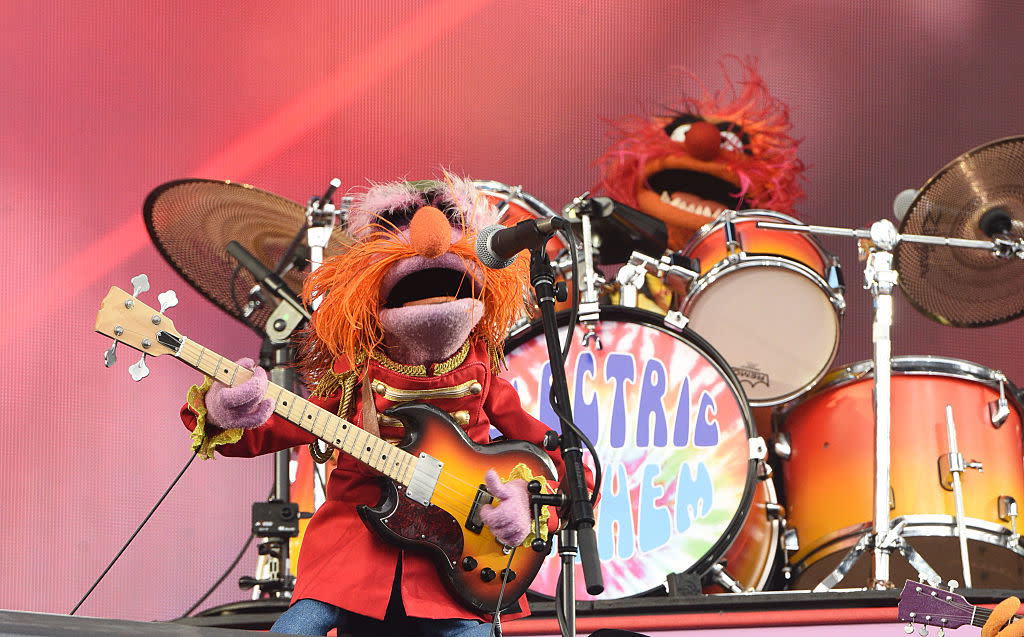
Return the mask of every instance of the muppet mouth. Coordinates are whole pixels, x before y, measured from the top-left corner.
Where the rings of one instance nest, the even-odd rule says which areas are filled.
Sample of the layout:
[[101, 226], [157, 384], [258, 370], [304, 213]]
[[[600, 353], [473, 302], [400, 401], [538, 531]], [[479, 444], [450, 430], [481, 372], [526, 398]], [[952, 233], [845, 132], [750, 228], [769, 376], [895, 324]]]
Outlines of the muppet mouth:
[[468, 273], [448, 268], [427, 268], [410, 273], [399, 280], [391, 289], [382, 305], [384, 309], [442, 304], [462, 299], [475, 297], [476, 287], [474, 279]]
[[682, 169], [667, 169], [651, 174], [647, 180], [647, 186], [651, 192], [658, 193], [662, 202], [689, 213], [709, 218], [714, 218], [725, 209], [738, 209], [741, 201], [735, 194], [738, 188], [735, 184], [704, 172]]

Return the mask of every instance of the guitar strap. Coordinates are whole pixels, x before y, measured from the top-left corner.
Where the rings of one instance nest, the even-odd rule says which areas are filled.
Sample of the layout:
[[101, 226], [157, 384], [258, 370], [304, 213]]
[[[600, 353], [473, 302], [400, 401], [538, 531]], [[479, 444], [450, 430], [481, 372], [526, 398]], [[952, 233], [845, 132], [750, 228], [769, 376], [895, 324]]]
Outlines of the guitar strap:
[[376, 437], [380, 437], [378, 422], [378, 413], [375, 404], [368, 376], [368, 374], [362, 383], [362, 426], [364, 430]]

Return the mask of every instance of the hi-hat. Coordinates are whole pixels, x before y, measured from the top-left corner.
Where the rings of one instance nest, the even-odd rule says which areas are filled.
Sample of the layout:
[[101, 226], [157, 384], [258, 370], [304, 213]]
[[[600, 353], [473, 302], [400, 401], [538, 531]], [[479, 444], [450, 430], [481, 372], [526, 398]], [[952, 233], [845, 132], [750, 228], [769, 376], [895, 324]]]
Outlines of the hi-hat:
[[[910, 205], [899, 227], [900, 233], [989, 241], [993, 239], [982, 228], [992, 232], [991, 220], [994, 215], [1002, 218], [1003, 226], [995, 225], [1008, 239], [1016, 240], [1024, 236], [1024, 135], [994, 141], [968, 151], [945, 166], [922, 187]], [[894, 250], [894, 266], [899, 274], [899, 285], [911, 304], [926, 316], [940, 323], [962, 327], [978, 327], [1002, 323], [1024, 315], [1024, 260], [1014, 255], [1004, 259], [986, 250], [950, 247], [906, 241], [899, 243]]]
[[[263, 292], [267, 302], [245, 316], [250, 291], [256, 282], [244, 267], [235, 273], [238, 263], [226, 250], [227, 243], [236, 241], [269, 269], [280, 272], [283, 266], [293, 265], [280, 263], [297, 237], [302, 238], [306, 224], [306, 207], [281, 197], [240, 183], [202, 179], [183, 179], [162, 184], [149, 193], [143, 205], [143, 213], [147, 229], [158, 250], [189, 284], [226, 312], [262, 334], [267, 320], [279, 301], [268, 291]], [[305, 264], [299, 264], [281, 276], [294, 293], [301, 291]], [[325, 258], [341, 252], [349, 241], [346, 233], [339, 229], [333, 233], [324, 253]]]

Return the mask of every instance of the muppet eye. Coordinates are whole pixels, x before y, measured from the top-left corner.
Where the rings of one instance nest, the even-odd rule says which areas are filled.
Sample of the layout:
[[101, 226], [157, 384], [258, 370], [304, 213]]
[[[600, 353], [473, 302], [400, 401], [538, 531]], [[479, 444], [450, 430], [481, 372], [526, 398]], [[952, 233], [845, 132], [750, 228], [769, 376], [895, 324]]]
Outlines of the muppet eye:
[[[731, 130], [720, 130], [722, 150], [733, 152], [739, 152], [744, 150], [744, 144], [742, 138], [736, 133]], [[670, 139], [681, 144], [685, 142], [686, 135], [692, 126], [692, 123], [683, 123], [676, 127], [670, 134]]]
[[721, 148], [727, 151], [738, 152], [743, 150], [744, 144], [739, 135], [729, 130], [724, 130], [720, 132], [722, 139]]

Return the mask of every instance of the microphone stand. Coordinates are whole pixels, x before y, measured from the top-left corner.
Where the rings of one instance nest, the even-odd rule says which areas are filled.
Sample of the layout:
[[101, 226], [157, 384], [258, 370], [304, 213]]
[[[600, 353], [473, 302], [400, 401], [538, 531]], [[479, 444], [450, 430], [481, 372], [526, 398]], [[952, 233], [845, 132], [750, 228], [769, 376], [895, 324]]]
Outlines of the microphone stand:
[[[560, 447], [566, 474], [560, 483], [567, 500], [559, 514], [568, 513], [568, 521], [559, 534], [559, 552], [562, 562], [559, 592], [560, 627], [564, 636], [575, 636], [575, 604], [574, 563], [577, 549], [580, 555], [587, 591], [593, 595], [600, 594], [604, 589], [594, 528], [595, 520], [593, 507], [587, 490], [580, 438], [575, 429], [559, 339], [555, 307], [555, 275], [544, 244], [531, 249], [530, 273], [532, 285], [539, 305], [552, 374], [551, 389], [551, 402], [561, 423]], [[575, 327], [570, 324], [568, 338]]]

